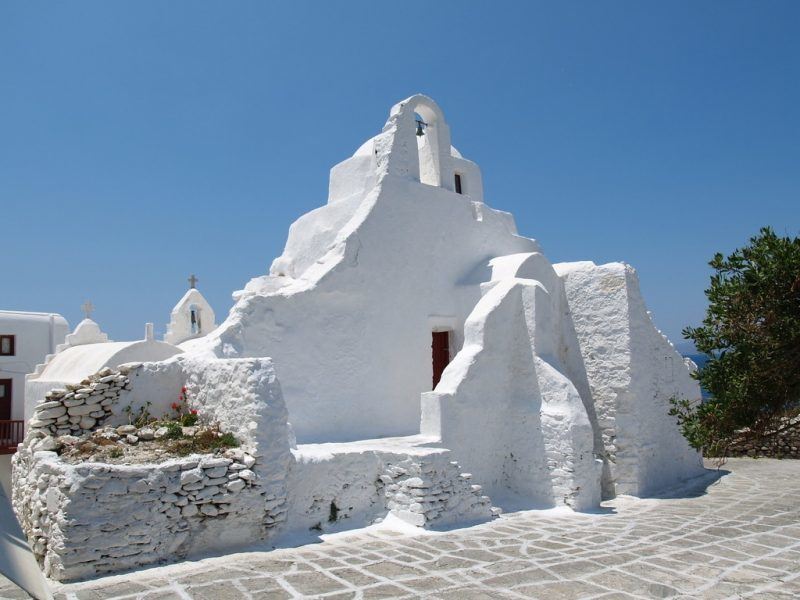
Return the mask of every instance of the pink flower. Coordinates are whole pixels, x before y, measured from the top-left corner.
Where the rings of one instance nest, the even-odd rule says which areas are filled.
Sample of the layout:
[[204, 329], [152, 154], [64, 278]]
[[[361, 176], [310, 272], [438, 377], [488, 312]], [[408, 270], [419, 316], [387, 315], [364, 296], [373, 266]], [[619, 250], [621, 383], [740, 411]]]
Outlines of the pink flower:
[[193, 415], [197, 415], [198, 414], [198, 410], [196, 409], [191, 409], [190, 413]]

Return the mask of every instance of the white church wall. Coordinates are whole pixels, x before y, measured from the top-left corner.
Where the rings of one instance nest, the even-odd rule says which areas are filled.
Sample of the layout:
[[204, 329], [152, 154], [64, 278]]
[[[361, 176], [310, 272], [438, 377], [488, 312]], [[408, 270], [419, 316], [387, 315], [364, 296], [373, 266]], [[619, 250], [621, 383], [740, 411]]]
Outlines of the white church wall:
[[551, 296], [539, 281], [504, 278], [488, 290], [466, 322], [464, 347], [446, 369], [436, 390], [423, 395], [422, 433], [439, 438], [484, 487], [496, 503], [545, 507], [567, 505], [579, 510], [597, 506], [600, 499], [600, 466], [593, 456], [593, 432], [580, 395], [562, 371], [556, 352], [561, 343], [558, 316], [553, 309]]
[[291, 282], [271, 295], [243, 295], [219, 330], [187, 347], [190, 352], [205, 347], [222, 356], [272, 356], [278, 366], [292, 424], [300, 442], [332, 441], [417, 433], [419, 425], [419, 393], [432, 389], [430, 318], [438, 316], [457, 324], [457, 331], [480, 296], [479, 282], [460, 283], [478, 266], [494, 256], [538, 249], [536, 242], [517, 236], [507, 214], [484, 208], [481, 221], [476, 219], [470, 198], [411, 181], [385, 180], [368, 208], [354, 218], [361, 222], [346, 224], [352, 230], [322, 260], [306, 268], [315, 274], [299, 273], [308, 260], [301, 254], [298, 263], [289, 251], [301, 244], [287, 243], [287, 252], [274, 263], [302, 280]]
[[370, 148], [369, 154], [355, 155], [333, 167], [330, 172], [328, 203], [335, 203], [353, 197], [362, 198], [375, 184], [375, 171], [374, 156]]
[[701, 459], [680, 434], [673, 417], [668, 416], [670, 396], [677, 395], [692, 399], [700, 399], [699, 386], [691, 378], [682, 358], [653, 325], [644, 305], [634, 270], [620, 262], [597, 266], [589, 261], [554, 265], [564, 282], [568, 301], [610, 466], [610, 475], [617, 494], [646, 495], [702, 472]]

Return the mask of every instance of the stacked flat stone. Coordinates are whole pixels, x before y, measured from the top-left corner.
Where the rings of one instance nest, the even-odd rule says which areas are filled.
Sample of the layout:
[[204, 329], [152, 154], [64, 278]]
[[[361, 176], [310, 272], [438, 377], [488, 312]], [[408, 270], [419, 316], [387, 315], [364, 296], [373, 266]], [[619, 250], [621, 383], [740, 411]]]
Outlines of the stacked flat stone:
[[33, 416], [28, 424], [31, 431], [53, 436], [70, 435], [79, 436], [94, 429], [112, 414], [112, 405], [117, 402], [122, 391], [130, 389], [130, 381], [126, 372], [104, 368], [96, 374], [85, 379], [78, 384], [67, 384], [65, 388], [53, 389], [46, 394], [45, 401], [36, 406]]
[[[23, 449], [17, 459], [30, 469], [15, 469], [13, 502], [23, 528], [46, 575], [59, 580], [73, 580], [136, 567], [166, 559], [185, 556], [193, 540], [210, 539], [243, 529], [267, 531], [286, 519], [286, 493], [276, 496], [278, 489], [270, 483], [276, 476], [252, 454], [239, 448], [226, 450], [222, 455], [196, 455], [156, 464], [138, 465], [116, 465], [96, 463], [66, 464], [53, 452], [37, 451], [35, 460], [30, 449]], [[266, 520], [254, 522], [253, 514], [262, 514], [267, 506]]]
[[491, 506], [491, 499], [482, 493], [482, 487], [471, 482], [471, 474], [462, 472], [458, 462], [450, 459], [446, 453], [422, 459], [412, 458], [388, 465], [376, 484], [383, 490], [388, 509], [406, 522], [419, 526], [435, 526], [460, 521], [474, 521], [483, 520], [500, 514], [500, 509]]
[[748, 430], [741, 431], [728, 448], [726, 456], [733, 457], [747, 456], [754, 457], [777, 458], [789, 458], [796, 459], [800, 458], [800, 415], [792, 418], [782, 418], [780, 424], [776, 431], [760, 440], [752, 439]]
[[256, 485], [256, 474], [250, 469], [255, 463], [255, 458], [245, 453], [241, 453], [237, 456], [229, 453], [230, 457], [209, 457], [181, 463], [177, 490], [162, 497], [163, 506], [160, 510], [171, 518], [185, 517], [212, 518], [228, 513], [234, 496], [246, 488]]

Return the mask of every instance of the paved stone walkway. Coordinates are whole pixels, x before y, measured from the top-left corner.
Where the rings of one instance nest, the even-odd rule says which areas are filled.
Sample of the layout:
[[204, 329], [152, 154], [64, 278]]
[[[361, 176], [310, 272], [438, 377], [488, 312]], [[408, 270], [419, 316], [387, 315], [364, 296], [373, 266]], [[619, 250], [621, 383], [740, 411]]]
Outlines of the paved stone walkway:
[[[335, 599], [412, 598], [447, 599], [540, 598], [548, 600], [582, 598], [721, 598], [791, 599], [800, 597], [800, 461], [733, 459], [722, 467], [731, 474], [709, 477], [710, 484], [673, 494], [671, 498], [639, 500], [624, 497], [607, 504], [599, 514], [569, 514], [553, 511], [515, 513], [483, 525], [434, 534], [410, 535], [389, 531], [346, 533], [317, 544], [268, 552], [250, 552], [150, 569], [131, 574], [56, 587], [56, 598], [85, 599], [132, 598], [152, 600], [182, 599], [213, 600], [240, 599], [319, 598]], [[0, 598], [26, 598], [0, 579]]]

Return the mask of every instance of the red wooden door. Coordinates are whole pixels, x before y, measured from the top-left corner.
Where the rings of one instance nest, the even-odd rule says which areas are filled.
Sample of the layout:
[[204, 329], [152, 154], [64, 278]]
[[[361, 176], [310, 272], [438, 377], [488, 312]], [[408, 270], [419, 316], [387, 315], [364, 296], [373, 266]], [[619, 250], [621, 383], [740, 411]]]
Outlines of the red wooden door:
[[0, 379], [0, 420], [11, 420], [11, 409], [12, 379]]
[[449, 331], [443, 331], [441, 332], [432, 332], [432, 342], [433, 388], [439, 383], [442, 374], [445, 368], [448, 364], [450, 360], [449, 345]]

